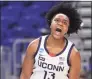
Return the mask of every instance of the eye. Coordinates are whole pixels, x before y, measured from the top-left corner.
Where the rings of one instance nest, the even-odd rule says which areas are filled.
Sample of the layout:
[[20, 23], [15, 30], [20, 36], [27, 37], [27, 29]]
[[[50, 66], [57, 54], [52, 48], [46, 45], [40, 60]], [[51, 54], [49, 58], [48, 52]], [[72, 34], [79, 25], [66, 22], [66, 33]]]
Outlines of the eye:
[[63, 23], [64, 25], [68, 25], [68, 24], [65, 20]]
[[58, 19], [53, 20], [57, 22], [60, 20]]

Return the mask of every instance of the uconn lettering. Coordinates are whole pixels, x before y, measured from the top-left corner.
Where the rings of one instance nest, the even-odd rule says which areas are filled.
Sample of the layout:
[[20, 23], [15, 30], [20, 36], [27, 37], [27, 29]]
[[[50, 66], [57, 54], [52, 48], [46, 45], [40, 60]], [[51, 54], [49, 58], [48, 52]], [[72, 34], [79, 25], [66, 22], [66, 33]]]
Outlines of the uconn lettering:
[[59, 72], [64, 70], [64, 67], [60, 66], [52, 65], [54, 64], [49, 64], [45, 62], [38, 60], [38, 65], [43, 68], [46, 69], [52, 70], [59, 71]]
[[42, 67], [42, 68], [51, 70], [60, 71], [58, 72], [63, 71], [64, 71], [64, 67], [62, 66], [58, 66], [51, 64], [49, 64], [45, 62], [45, 58], [40, 54], [38, 60], [38, 66]]

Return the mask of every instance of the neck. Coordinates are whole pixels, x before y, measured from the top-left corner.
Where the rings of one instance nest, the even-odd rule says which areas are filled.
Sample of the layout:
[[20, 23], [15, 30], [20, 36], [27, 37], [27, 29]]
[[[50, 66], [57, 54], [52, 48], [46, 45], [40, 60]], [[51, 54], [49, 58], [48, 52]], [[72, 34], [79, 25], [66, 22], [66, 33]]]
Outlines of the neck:
[[52, 47], [60, 47], [64, 45], [65, 43], [65, 38], [57, 39], [56, 39], [51, 35], [50, 34], [47, 41], [47, 45], [48, 44]]

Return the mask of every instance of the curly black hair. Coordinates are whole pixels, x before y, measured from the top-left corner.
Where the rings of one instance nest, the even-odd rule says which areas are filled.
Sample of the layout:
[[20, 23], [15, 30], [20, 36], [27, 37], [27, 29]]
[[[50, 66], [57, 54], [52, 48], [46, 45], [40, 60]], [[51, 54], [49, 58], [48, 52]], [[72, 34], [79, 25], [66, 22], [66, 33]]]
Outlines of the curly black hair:
[[77, 34], [78, 30], [79, 29], [80, 29], [82, 21], [80, 16], [76, 9], [72, 6], [72, 3], [68, 2], [61, 2], [61, 3], [54, 6], [50, 9], [46, 15], [47, 22], [49, 26], [51, 25], [51, 21], [56, 14], [61, 13], [66, 14], [64, 15], [68, 16], [69, 20], [70, 20], [70, 24], [69, 29], [67, 33], [69, 35], [72, 33], [76, 32]]

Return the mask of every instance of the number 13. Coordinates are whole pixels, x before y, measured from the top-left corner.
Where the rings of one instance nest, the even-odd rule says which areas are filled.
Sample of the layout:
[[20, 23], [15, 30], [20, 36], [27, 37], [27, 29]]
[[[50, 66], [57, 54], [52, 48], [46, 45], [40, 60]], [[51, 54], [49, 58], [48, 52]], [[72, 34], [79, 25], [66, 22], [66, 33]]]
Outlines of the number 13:
[[[48, 72], [47, 71], [43, 71], [45, 72], [44, 79], [55, 79], [55, 73], [51, 72], [46, 73]], [[50, 76], [47, 75], [51, 74], [50, 75]]]

